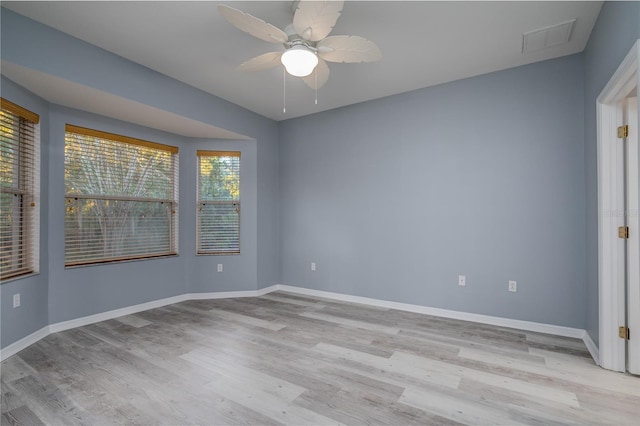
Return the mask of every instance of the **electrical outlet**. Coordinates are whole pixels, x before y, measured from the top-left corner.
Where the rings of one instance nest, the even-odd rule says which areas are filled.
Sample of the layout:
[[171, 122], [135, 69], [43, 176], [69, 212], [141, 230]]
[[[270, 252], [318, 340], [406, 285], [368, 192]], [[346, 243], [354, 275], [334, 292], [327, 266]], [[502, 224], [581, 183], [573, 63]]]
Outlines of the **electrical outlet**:
[[311, 266], [310, 264], [311, 271], [316, 271], [316, 264], [315, 262], [311, 262]]
[[509, 281], [508, 286], [508, 290], [511, 292], [516, 292], [517, 290], [517, 282], [515, 281]]
[[21, 303], [20, 293], [18, 293], [13, 295], [13, 308], [15, 308], [20, 307]]
[[463, 275], [459, 275], [458, 280], [458, 285], [461, 286], [465, 286], [466, 284], [466, 277]]
[[217, 272], [223, 272], [223, 264], [217, 264]]

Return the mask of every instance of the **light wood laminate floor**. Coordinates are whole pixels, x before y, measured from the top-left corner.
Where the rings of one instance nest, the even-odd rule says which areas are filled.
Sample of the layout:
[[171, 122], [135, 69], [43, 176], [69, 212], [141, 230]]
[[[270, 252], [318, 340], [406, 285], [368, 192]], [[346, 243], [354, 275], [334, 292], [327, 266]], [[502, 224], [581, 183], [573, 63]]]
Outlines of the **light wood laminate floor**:
[[1, 424], [99, 425], [120, 424], [160, 425], [289, 424], [293, 425], [366, 424], [408, 425], [467, 424], [542, 425], [581, 424], [639, 425], [640, 411], [640, 378], [602, 370], [593, 363], [581, 340], [566, 338], [278, 292], [256, 298], [188, 301], [50, 335], [1, 363]]

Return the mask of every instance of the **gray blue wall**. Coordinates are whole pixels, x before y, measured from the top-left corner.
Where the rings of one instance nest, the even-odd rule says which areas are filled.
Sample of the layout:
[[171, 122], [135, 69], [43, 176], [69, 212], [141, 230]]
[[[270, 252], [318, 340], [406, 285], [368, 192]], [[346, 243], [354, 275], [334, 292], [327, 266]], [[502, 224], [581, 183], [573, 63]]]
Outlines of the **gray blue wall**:
[[[503, 71], [283, 122], [278, 124], [235, 105], [2, 8], [1, 17], [1, 59], [255, 138], [249, 142], [190, 139], [46, 103], [25, 89], [2, 77], [1, 95], [42, 115], [42, 184], [41, 274], [4, 283], [0, 286], [1, 348], [49, 324], [183, 293], [257, 289], [278, 283], [443, 308], [583, 328], [597, 341], [597, 231], [595, 99], [640, 34], [640, 7], [638, 2], [605, 3], [585, 53]], [[180, 257], [71, 269], [62, 267], [63, 230], [63, 129], [66, 122], [180, 146]], [[234, 257], [195, 257], [195, 154], [196, 149], [240, 149], [243, 153], [243, 256]], [[23, 304], [17, 309], [10, 308], [12, 294], [21, 292]], [[507, 280], [518, 280], [518, 292], [507, 293]], [[467, 287], [457, 287], [457, 274], [467, 275]], [[224, 274], [213, 272], [218, 262], [226, 264]], [[310, 272], [309, 262], [317, 262], [317, 272]]]
[[598, 309], [598, 221], [597, 190], [597, 139], [596, 116], [596, 99], [634, 44], [640, 37], [640, 2], [631, 1], [629, 2], [605, 2], [584, 52], [585, 70], [584, 103], [585, 119], [585, 166], [587, 227], [585, 232], [587, 236], [586, 254], [587, 258], [586, 329], [593, 341], [597, 344], [599, 339]]
[[278, 239], [278, 128], [275, 122], [229, 102], [101, 49], [3, 8], [0, 16], [2, 27], [1, 50], [2, 60], [91, 87], [138, 102], [251, 137], [257, 139], [257, 178], [261, 189], [258, 195], [258, 241], [259, 253], [257, 266], [258, 286], [264, 287], [277, 283], [279, 279], [279, 253], [273, 249]]
[[[2, 8], [1, 17], [1, 60], [95, 88], [193, 119], [255, 138], [251, 141], [226, 141], [187, 138], [47, 103], [3, 77], [2, 96], [41, 114], [43, 121], [42, 133], [43, 157], [41, 271], [39, 275], [3, 283], [1, 287], [2, 327], [2, 348], [46, 325], [185, 293], [239, 290], [254, 290], [278, 283], [280, 275], [278, 244], [278, 128], [277, 123], [223, 100]], [[64, 239], [63, 223], [64, 205], [64, 127], [68, 123], [179, 146], [180, 150], [180, 224], [179, 256], [135, 262], [65, 269], [63, 265]], [[195, 256], [196, 160], [195, 152], [199, 149], [232, 149], [242, 151], [241, 192], [242, 211], [241, 256]], [[10, 305], [14, 293], [21, 293], [22, 307], [14, 309]], [[224, 273], [215, 272], [217, 263], [224, 263]]]
[[[48, 325], [48, 232], [49, 227], [48, 206], [49, 197], [47, 191], [49, 147], [46, 136], [48, 132], [48, 103], [5, 78], [0, 77], [0, 92], [3, 97], [40, 115], [40, 131], [43, 136], [41, 146], [41, 157], [40, 184], [41, 188], [40, 209], [40, 273], [26, 278], [14, 279], [0, 285], [0, 347], [4, 347]], [[15, 293], [21, 293], [21, 307], [13, 309], [12, 298]]]
[[[256, 141], [244, 141], [194, 140], [54, 105], [50, 108], [49, 121], [50, 168], [48, 184], [49, 206], [49, 321], [54, 323], [186, 293], [257, 289], [257, 213]], [[179, 256], [113, 264], [72, 268], [64, 268], [64, 131], [67, 123], [152, 141], [179, 147]], [[242, 212], [241, 254], [232, 256], [195, 256], [197, 149], [218, 150], [238, 150], [242, 152], [241, 191]], [[216, 273], [216, 263], [224, 263], [224, 273]]]
[[[282, 122], [280, 126], [280, 174], [283, 283], [308, 288], [508, 318], [582, 328], [585, 320], [585, 200], [583, 134], [583, 55], [575, 55], [459, 81]], [[508, 280], [517, 280], [518, 292], [508, 293]], [[466, 275], [467, 287], [458, 287], [458, 274]], [[317, 272], [310, 271], [310, 262], [317, 262]]]

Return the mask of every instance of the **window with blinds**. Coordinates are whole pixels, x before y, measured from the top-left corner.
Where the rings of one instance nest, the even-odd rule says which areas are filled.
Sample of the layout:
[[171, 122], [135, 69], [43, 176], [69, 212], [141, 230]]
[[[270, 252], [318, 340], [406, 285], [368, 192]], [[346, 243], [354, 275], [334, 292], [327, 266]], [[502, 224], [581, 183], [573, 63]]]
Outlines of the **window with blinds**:
[[39, 116], [23, 108], [4, 99], [0, 99], [0, 182], [1, 186], [0, 201], [0, 276], [2, 280], [30, 273], [38, 272], [39, 254], [39, 124]]
[[65, 266], [69, 266], [146, 258], [177, 254], [178, 192], [178, 148], [170, 146], [75, 126], [67, 125], [65, 140]]
[[197, 254], [240, 254], [240, 152], [230, 151], [197, 151], [199, 175], [198, 182], [197, 231]]

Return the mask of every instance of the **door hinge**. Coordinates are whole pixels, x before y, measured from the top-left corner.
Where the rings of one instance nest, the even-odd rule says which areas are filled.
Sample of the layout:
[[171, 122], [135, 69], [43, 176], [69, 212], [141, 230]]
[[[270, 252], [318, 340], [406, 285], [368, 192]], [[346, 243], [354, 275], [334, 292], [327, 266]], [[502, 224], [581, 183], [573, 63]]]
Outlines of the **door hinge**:
[[617, 129], [617, 137], [620, 138], [624, 138], [628, 137], [629, 128], [628, 125], [622, 125], [624, 126], [619, 126]]
[[629, 340], [630, 336], [630, 331], [628, 327], [624, 326], [620, 326], [619, 329], [619, 337], [626, 340]]
[[628, 239], [629, 237], [629, 227], [625, 226], [622, 226], [618, 228], [618, 237], [624, 239]]

